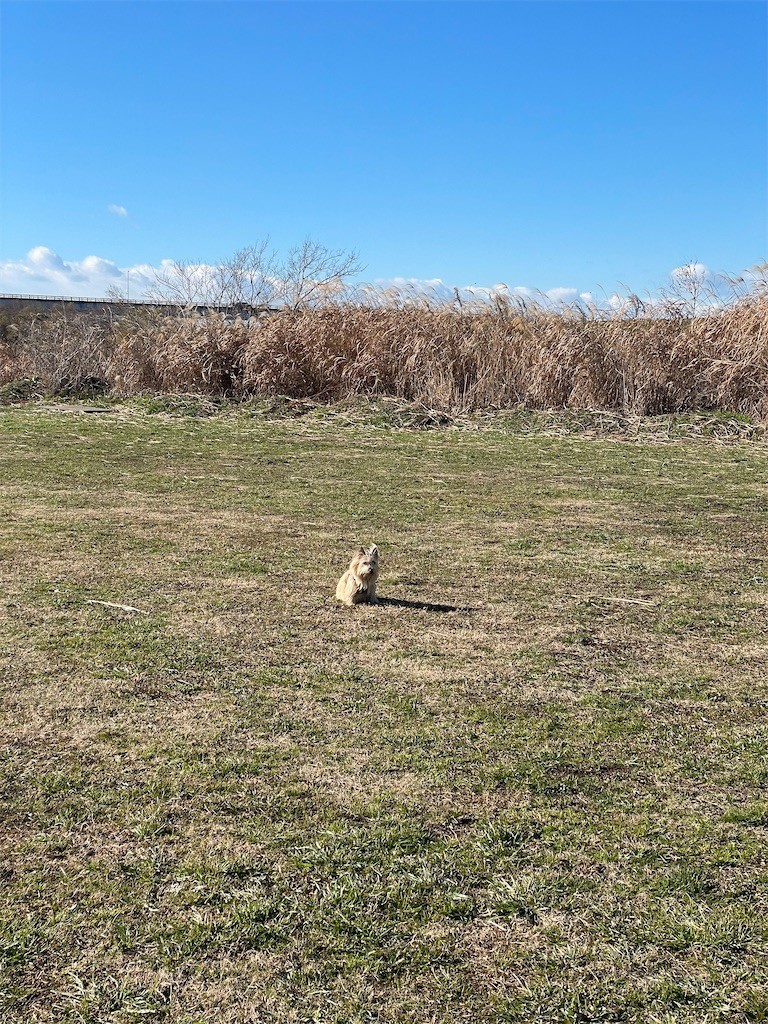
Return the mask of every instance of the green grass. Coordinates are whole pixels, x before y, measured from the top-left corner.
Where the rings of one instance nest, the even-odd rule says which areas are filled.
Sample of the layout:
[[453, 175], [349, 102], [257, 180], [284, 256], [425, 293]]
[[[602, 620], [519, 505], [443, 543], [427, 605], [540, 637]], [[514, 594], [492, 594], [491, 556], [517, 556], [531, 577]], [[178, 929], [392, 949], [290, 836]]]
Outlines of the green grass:
[[[250, 1022], [518, 1022], [676, 1024], [768, 1021], [768, 830], [766, 714], [768, 555], [767, 447], [759, 440], [725, 443], [672, 421], [611, 434], [574, 418], [508, 416], [440, 430], [401, 429], [408, 416], [317, 408], [217, 410], [183, 398], [84, 415], [36, 405], [0, 410], [0, 635], [2, 835], [0, 922], [0, 1003], [4, 1022], [231, 1024]], [[343, 610], [332, 601], [336, 580], [359, 543], [377, 541], [382, 553], [381, 606]], [[132, 614], [87, 602], [110, 601], [142, 609]]]

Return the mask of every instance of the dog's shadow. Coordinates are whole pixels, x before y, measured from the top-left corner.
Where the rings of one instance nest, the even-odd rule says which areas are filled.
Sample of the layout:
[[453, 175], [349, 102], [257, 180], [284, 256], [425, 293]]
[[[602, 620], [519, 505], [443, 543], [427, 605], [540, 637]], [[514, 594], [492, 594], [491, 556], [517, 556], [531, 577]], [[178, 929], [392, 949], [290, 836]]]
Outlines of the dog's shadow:
[[383, 606], [387, 606], [420, 610], [431, 612], [443, 613], [454, 612], [475, 612], [477, 609], [465, 606], [458, 606], [442, 604], [438, 604], [424, 601], [413, 601], [402, 599], [378, 597], [378, 603]]

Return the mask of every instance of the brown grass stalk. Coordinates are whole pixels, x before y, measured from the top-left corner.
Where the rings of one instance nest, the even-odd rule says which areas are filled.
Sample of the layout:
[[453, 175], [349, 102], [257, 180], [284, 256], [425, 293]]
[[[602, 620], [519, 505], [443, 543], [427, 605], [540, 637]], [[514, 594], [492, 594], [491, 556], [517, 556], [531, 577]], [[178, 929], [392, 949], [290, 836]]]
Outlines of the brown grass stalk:
[[298, 311], [286, 309], [247, 322], [214, 314], [203, 317], [189, 312], [170, 317], [149, 311], [131, 318], [56, 316], [4, 327], [0, 336], [0, 385], [10, 389], [20, 378], [38, 380], [40, 389], [50, 394], [72, 393], [90, 388], [125, 395], [150, 392], [188, 392], [237, 398], [283, 395], [331, 402], [357, 396], [390, 396], [448, 412], [517, 407], [542, 408], [605, 409], [638, 415], [714, 409], [768, 418], [768, 296], [758, 288], [723, 307], [695, 315], [678, 304], [647, 316], [636, 306], [612, 312], [521, 306], [502, 301], [474, 306], [395, 300], [378, 306], [330, 302], [318, 308]]

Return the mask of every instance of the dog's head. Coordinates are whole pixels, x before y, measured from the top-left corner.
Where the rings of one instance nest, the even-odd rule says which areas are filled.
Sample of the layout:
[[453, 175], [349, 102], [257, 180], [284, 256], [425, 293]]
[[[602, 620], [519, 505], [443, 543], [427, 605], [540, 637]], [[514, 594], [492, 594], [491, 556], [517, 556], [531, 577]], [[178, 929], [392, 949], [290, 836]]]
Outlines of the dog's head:
[[373, 545], [368, 552], [362, 546], [353, 559], [353, 563], [357, 575], [364, 577], [374, 576], [378, 573], [379, 554], [377, 545]]

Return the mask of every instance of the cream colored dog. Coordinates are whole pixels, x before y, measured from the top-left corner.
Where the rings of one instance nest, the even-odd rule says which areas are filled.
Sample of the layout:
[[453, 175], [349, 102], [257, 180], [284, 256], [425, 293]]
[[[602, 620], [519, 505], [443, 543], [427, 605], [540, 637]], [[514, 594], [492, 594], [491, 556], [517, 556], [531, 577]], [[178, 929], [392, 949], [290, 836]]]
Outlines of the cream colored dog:
[[376, 585], [379, 574], [379, 554], [377, 546], [373, 545], [368, 553], [362, 546], [354, 556], [348, 569], [340, 579], [336, 591], [336, 599], [349, 607], [362, 603], [379, 604], [376, 594]]

